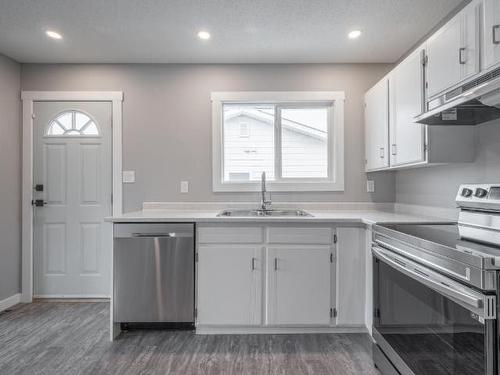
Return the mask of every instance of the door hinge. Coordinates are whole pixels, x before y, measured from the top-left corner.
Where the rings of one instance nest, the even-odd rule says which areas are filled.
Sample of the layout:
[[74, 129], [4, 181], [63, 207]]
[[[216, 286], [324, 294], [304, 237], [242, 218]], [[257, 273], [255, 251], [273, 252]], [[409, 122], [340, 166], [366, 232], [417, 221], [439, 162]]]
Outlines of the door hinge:
[[428, 62], [428, 54], [427, 56], [424, 52], [422, 58], [422, 64], [424, 67], [427, 66]]
[[332, 318], [336, 318], [337, 316], [337, 309], [335, 308], [331, 308], [330, 311], [330, 317]]
[[336, 244], [338, 240], [337, 234], [334, 234], [333, 238], [333, 242]]

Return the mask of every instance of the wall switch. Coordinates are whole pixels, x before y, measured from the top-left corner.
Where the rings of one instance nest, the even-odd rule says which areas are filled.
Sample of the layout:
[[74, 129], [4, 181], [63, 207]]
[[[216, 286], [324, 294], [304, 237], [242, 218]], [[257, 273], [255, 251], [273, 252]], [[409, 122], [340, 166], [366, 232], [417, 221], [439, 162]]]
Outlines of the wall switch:
[[135, 171], [133, 170], [126, 170], [128, 171], [123, 171], [122, 176], [122, 182], [125, 183], [135, 183]]
[[189, 182], [187, 181], [181, 181], [180, 188], [181, 193], [188, 193], [189, 189]]
[[371, 193], [375, 192], [375, 184], [374, 180], [367, 180], [367, 192]]

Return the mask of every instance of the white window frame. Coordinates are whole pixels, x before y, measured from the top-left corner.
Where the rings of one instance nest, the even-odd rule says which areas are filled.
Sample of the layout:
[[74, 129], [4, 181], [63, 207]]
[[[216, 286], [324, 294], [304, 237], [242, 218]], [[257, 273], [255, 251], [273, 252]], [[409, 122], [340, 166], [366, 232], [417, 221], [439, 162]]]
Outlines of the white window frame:
[[[212, 110], [212, 168], [213, 192], [255, 192], [261, 189], [260, 181], [240, 182], [230, 182], [224, 181], [223, 154], [223, 105], [228, 103], [237, 104], [265, 104], [282, 105], [287, 108], [295, 106], [308, 105], [314, 106], [328, 103], [331, 107], [328, 124], [328, 178], [281, 178], [277, 169], [277, 180], [267, 182], [268, 191], [283, 192], [308, 191], [344, 191], [344, 107], [345, 95], [344, 91], [292, 92], [267, 92], [211, 92]], [[278, 120], [275, 132], [280, 131], [281, 127]], [[275, 159], [280, 166], [280, 159], [281, 155], [277, 155]], [[275, 145], [279, 142], [280, 137], [275, 137]], [[276, 148], [276, 152], [280, 152], [280, 148]]]

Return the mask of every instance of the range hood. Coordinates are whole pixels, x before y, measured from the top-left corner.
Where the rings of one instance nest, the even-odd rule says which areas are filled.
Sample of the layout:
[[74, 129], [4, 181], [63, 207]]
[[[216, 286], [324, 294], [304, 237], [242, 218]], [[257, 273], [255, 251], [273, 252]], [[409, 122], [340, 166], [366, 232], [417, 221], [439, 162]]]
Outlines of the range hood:
[[415, 122], [428, 125], [475, 125], [490, 121], [495, 119], [500, 118], [500, 68], [497, 68], [440, 96], [426, 103], [426, 107], [427, 111], [415, 117]]

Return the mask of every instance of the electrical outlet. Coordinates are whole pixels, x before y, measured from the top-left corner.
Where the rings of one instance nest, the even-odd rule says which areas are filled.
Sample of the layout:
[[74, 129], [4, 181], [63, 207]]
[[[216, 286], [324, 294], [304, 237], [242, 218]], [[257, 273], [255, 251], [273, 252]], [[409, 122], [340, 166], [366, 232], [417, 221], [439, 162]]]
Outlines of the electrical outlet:
[[367, 192], [371, 193], [375, 192], [375, 184], [374, 180], [367, 180]]
[[180, 189], [181, 193], [188, 193], [189, 191], [189, 182], [187, 181], [181, 181], [180, 185]]

